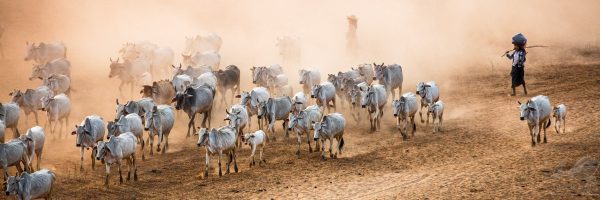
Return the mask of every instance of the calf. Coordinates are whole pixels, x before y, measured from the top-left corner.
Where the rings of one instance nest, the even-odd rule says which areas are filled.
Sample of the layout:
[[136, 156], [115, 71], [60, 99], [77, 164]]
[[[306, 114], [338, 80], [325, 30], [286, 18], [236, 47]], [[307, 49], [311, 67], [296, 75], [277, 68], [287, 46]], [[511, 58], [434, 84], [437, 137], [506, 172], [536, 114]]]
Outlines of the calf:
[[109, 139], [107, 143], [101, 142], [98, 143], [98, 152], [96, 158], [97, 160], [101, 160], [106, 166], [106, 173], [104, 185], [108, 187], [108, 182], [110, 174], [110, 166], [113, 164], [117, 164], [119, 173], [120, 183], [123, 183], [123, 179], [121, 169], [122, 160], [126, 160], [129, 166], [129, 170], [128, 172], [127, 179], [129, 182], [132, 171], [134, 175], [134, 181], [138, 181], [137, 172], [137, 167], [135, 159], [136, 145], [136, 137], [131, 132], [127, 132], [118, 136], [114, 136]]
[[266, 144], [266, 137], [267, 139], [265, 132], [261, 130], [257, 131], [252, 133], [246, 133], [243, 137], [245, 144], [249, 145], [251, 148], [251, 160], [249, 165], [251, 167], [255, 166], [255, 161], [254, 157], [257, 146], [260, 146], [260, 150], [259, 165], [262, 166], [264, 162], [266, 165], [266, 160], [263, 159], [263, 151]]
[[[432, 117], [432, 123], [434, 124], [433, 131], [434, 133], [440, 131], [441, 131], [441, 129], [443, 121], [444, 103], [440, 100], [429, 106], [428, 113], [431, 113]], [[438, 119], [438, 121], [436, 124], [436, 119]]]
[[540, 132], [541, 132], [543, 128], [544, 134], [544, 143], [547, 143], [546, 134], [546, 130], [551, 124], [550, 113], [551, 115], [552, 109], [551, 104], [547, 96], [539, 95], [529, 100], [525, 103], [518, 102], [520, 110], [520, 120], [523, 121], [527, 120], [528, 126], [530, 133], [532, 141], [532, 146], [536, 145], [535, 137], [537, 137], [537, 144], [539, 144], [541, 140]]
[[225, 126], [218, 129], [213, 128], [209, 130], [205, 128], [201, 128], [197, 133], [199, 138], [197, 143], [198, 147], [205, 147], [206, 151], [205, 164], [204, 178], [207, 178], [209, 169], [210, 159], [209, 155], [218, 153], [219, 157], [218, 163], [219, 167], [219, 176], [222, 176], [221, 165], [221, 159], [224, 152], [228, 154], [229, 159], [227, 163], [227, 167], [226, 174], [230, 173], [230, 165], [233, 160], [234, 164], [234, 169], [237, 174], [238, 170], [236, 159], [236, 146], [237, 134], [235, 129], [229, 126]]
[[555, 119], [555, 129], [557, 133], [560, 133], [560, 129], [562, 125], [563, 133], [566, 133], [565, 129], [566, 125], [566, 122], [567, 108], [564, 104], [560, 104], [553, 108], [553, 116]]
[[[330, 140], [329, 150], [330, 154], [330, 158], [337, 158], [338, 152], [341, 156], [343, 149], [344, 145], [344, 141], [343, 136], [346, 122], [342, 114], [336, 113], [325, 115], [320, 122], [316, 122], [313, 124], [314, 132], [314, 140], [316, 141], [320, 139], [321, 145], [321, 156], [324, 161], [325, 159], [325, 150], [324, 148], [326, 140]], [[337, 150], [335, 154], [333, 154], [332, 147], [334, 137], [338, 143]]]

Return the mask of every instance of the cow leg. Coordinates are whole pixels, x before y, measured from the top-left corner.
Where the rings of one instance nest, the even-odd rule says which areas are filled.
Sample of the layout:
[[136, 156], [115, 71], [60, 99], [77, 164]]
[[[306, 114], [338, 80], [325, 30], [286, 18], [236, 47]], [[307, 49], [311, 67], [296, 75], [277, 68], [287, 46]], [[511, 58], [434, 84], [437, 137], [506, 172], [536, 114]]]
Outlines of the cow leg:
[[559, 118], [555, 118], [555, 122], [554, 127], [556, 132], [559, 133], [561, 132], [559, 132], [560, 128], [560, 122]]
[[[298, 146], [296, 154], [299, 158], [300, 153], [301, 143], [302, 143], [301, 141], [301, 137], [299, 133], [295, 134], [297, 135], [297, 142]], [[310, 145], [309, 143], [309, 147], [310, 149]]]
[[324, 139], [320, 139], [321, 147], [321, 154], [322, 160], [326, 160], [325, 154]]
[[153, 155], [153, 151], [154, 135], [153, 130], [151, 129], [148, 139], [149, 139], [150, 149], [149, 147], [150, 151], [150, 152], [151, 157]]
[[134, 177], [134, 181], [138, 181], [137, 170], [137, 166], [136, 162], [135, 155], [132, 155], [132, 160]]
[[168, 135], [164, 138], [165, 142], [165, 145], [163, 149], [163, 153], [162, 151], [163, 155], [169, 147], [168, 139]]
[[333, 152], [332, 153], [333, 139], [335, 138], [330, 138], [329, 141], [330, 142], [329, 149], [330, 158], [335, 158]]
[[234, 169], [235, 173], [238, 173], [239, 170], [237, 164], [237, 154], [234, 148], [232, 151], [234, 165]]
[[222, 150], [220, 151], [219, 152], [218, 166], [219, 170], [219, 177], [223, 176], [222, 175], [221, 164], [222, 153], [223, 154]]
[[104, 185], [108, 187], [108, 183], [110, 172], [110, 166], [107, 162], [105, 165], [106, 170], [105, 181]]
[[122, 184], [123, 182], [122, 172], [121, 168], [121, 164], [119, 161], [117, 164], [119, 175], [119, 183]]
[[42, 169], [40, 167], [42, 152], [42, 150], [38, 151], [40, 152], [36, 152], [36, 159], [37, 161], [36, 166], [37, 170], [38, 170]]
[[208, 177], [209, 165], [209, 153], [207, 149], [205, 156], [205, 165], [204, 178], [207, 178]]
[[283, 130], [285, 130], [285, 137], [286, 139], [289, 138], [289, 132], [287, 128], [286, 128], [288, 124], [288, 121], [284, 120], [283, 124], [282, 127], [283, 125]]
[[250, 168], [251, 167], [255, 166], [255, 153], [256, 147], [257, 146], [253, 145], [251, 147], [251, 159], [249, 163]]
[[[194, 121], [196, 114], [194, 114], [196, 113], [192, 114], [190, 120], [188, 124], [188, 129], [186, 134], [186, 138], [188, 138], [190, 135], [190, 128], [191, 130], [194, 125], [195, 125]], [[195, 126], [194, 128], [194, 133], [195, 131]]]
[[80, 168], [80, 172], [84, 171], [83, 170], [84, 153], [84, 148], [82, 144], [81, 148], [81, 152], [80, 153], [81, 157]]
[[422, 103], [421, 106], [419, 110], [419, 114], [421, 122], [422, 123], [424, 123], [424, 120], [422, 118], [422, 111], [424, 106]]
[[547, 139], [546, 134], [547, 130], [546, 132], [547, 128], [546, 128], [548, 121], [549, 123], [549, 119], [546, 123], [545, 122], [543, 127], [542, 127], [544, 132], [544, 136], [543, 141], [545, 143], [547, 143]]
[[563, 130], [563, 133], [566, 133], [565, 128], [566, 130], [566, 118], [561, 119], [563, 120], [563, 128], [562, 126]]
[[263, 152], [265, 144], [263, 144], [265, 143], [261, 144], [259, 155], [259, 166], [263, 166], [263, 164], [266, 164], [266, 160], [263, 159]]
[[97, 152], [97, 147], [93, 147], [92, 150], [91, 155], [92, 153], [92, 159], [91, 157], [92, 161], [92, 169], [95, 170], [95, 165], [96, 159], [95, 159]]
[[440, 114], [439, 119], [439, 124], [438, 131], [441, 132], [442, 131], [443, 121], [443, 116], [444, 115]]
[[537, 128], [537, 134], [536, 132], [537, 142], [538, 144], [541, 143], [541, 136], [542, 128], [544, 127], [545, 123], [538, 123]]
[[129, 171], [128, 171], [126, 180], [129, 181], [130, 181], [132, 169], [132, 163], [131, 158], [128, 158], [126, 159]]
[[202, 123], [202, 127], [206, 127], [206, 122], [209, 116], [209, 112], [205, 112], [203, 113], [204, 115]]
[[535, 140], [534, 137], [535, 139], [534, 133], [533, 131], [534, 127], [530, 125], [528, 125], [529, 131], [530, 131], [531, 141], [532, 143], [530, 144], [534, 147], [536, 143], [535, 144]]
[[122, 90], [122, 86], [123, 87], [125, 83], [126, 82], [122, 81], [121, 82], [118, 88], [119, 88], [121, 98], [125, 98], [124, 97]]
[[145, 151], [144, 153], [145, 146], [145, 142], [143, 138], [143, 132], [142, 134], [139, 138], [141, 144], [141, 148], [142, 160], [145, 160]]
[[[306, 137], [309, 150], [309, 153], [312, 153], [313, 151], [311, 144], [310, 139], [309, 133], [310, 131], [306, 133]], [[315, 141], [315, 146], [316, 144], [318, 142]], [[315, 147], [315, 150], [319, 150], [316, 148], [316, 146]]]

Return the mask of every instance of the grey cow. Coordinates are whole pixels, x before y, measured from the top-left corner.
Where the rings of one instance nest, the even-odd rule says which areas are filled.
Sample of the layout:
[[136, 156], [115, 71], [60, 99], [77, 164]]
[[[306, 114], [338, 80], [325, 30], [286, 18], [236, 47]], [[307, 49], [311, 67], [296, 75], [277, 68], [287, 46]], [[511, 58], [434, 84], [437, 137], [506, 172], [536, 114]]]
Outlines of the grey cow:
[[226, 104], [225, 94], [227, 90], [231, 90], [232, 95], [231, 96], [231, 104], [233, 104], [234, 95], [240, 93], [240, 71], [238, 67], [234, 65], [228, 65], [225, 70], [220, 70], [212, 72], [217, 78], [217, 84], [216, 88], [219, 93], [221, 97], [221, 103]]
[[24, 92], [19, 91], [21, 90], [16, 90], [10, 93], [12, 97], [12, 102], [14, 102], [23, 110], [26, 115], [25, 124], [28, 125], [28, 116], [33, 112], [35, 119], [35, 124], [38, 125], [39, 121], [37, 111], [42, 108], [42, 103], [41, 99], [46, 96], [53, 96], [52, 90], [46, 86], [41, 86], [35, 89], [28, 89]]
[[292, 106], [292, 102], [290, 97], [280, 97], [276, 98], [270, 98], [265, 102], [260, 103], [258, 108], [258, 117], [259, 119], [263, 117], [267, 120], [268, 124], [268, 130], [271, 132], [273, 141], [276, 141], [275, 130], [275, 122], [279, 120], [283, 120], [283, 129], [285, 129], [285, 133], [286, 139], [288, 136], [288, 131], [287, 126], [289, 113], [291, 112]]
[[388, 93], [391, 92], [392, 94], [392, 99], [395, 99], [396, 93], [394, 92], [396, 88], [399, 90], [398, 95], [399, 97], [402, 93], [403, 75], [402, 68], [400, 65], [394, 64], [387, 66], [383, 63], [380, 65], [373, 63], [375, 71], [375, 76], [377, 80], [378, 80], [380, 84], [384, 85]]
[[[316, 141], [320, 139], [321, 145], [321, 156], [324, 161], [325, 159], [325, 143], [328, 139], [330, 142], [329, 148], [330, 158], [337, 158], [338, 152], [341, 156], [343, 149], [344, 145], [344, 141], [343, 137], [346, 124], [346, 122], [342, 114], [338, 113], [333, 113], [323, 117], [323, 118], [320, 122], [316, 122], [313, 124], [314, 132], [314, 140]], [[336, 153], [334, 154], [332, 150], [333, 142], [334, 137], [337, 140], [338, 144]]]
[[176, 102], [175, 108], [178, 110], [182, 110], [183, 109], [190, 119], [187, 132], [186, 137], [190, 137], [190, 129], [193, 128], [193, 132], [196, 132], [195, 122], [194, 120], [197, 113], [204, 114], [204, 117], [202, 123], [202, 127], [206, 127], [206, 123], [208, 119], [208, 126], [210, 126], [210, 121], [214, 98], [215, 92], [214, 88], [205, 85], [197, 87], [188, 87], [184, 93], [177, 94], [173, 101]]
[[4, 143], [5, 139], [5, 129], [10, 128], [13, 132], [14, 139], [20, 135], [18, 128], [19, 116], [20, 110], [19, 106], [16, 103], [12, 102], [10, 103], [6, 103], [4, 104], [0, 103], [0, 123], [4, 126], [1, 131], [0, 140], [0, 142]]
[[58, 74], [68, 76], [70, 77], [70, 71], [71, 63], [67, 60], [63, 58], [60, 58], [43, 64], [39, 64], [34, 66], [30, 77], [29, 76], [29, 80], [33, 80], [37, 78], [41, 80], [42, 80], [49, 77], [53, 74]]
[[65, 45], [61, 42], [47, 43], [41, 42], [37, 45], [33, 43], [26, 42], [26, 55], [24, 59], [26, 61], [33, 60], [38, 63], [45, 63], [57, 59], [62, 58], [66, 58], [66, 52], [67, 50]]
[[97, 146], [97, 142], [102, 141], [105, 133], [105, 128], [103, 120], [100, 116], [96, 115], [92, 115], [86, 117], [81, 123], [80, 125], [76, 125], [74, 130], [71, 134], [76, 136], [76, 147], [81, 147], [81, 154], [80, 171], [83, 171], [84, 150], [87, 149], [92, 148], [92, 170], [95, 170], [95, 159]]
[[174, 123], [174, 119], [173, 110], [171, 106], [165, 105], [154, 106], [150, 112], [146, 112], [145, 119], [145, 125], [144, 129], [150, 133], [148, 138], [150, 146], [150, 155], [153, 155], [153, 150], [154, 136], [158, 136], [159, 141], [157, 145], [157, 152], [161, 151], [160, 145], [164, 139], [165, 143], [162, 153], [164, 154], [168, 148], [168, 137], [173, 127]]

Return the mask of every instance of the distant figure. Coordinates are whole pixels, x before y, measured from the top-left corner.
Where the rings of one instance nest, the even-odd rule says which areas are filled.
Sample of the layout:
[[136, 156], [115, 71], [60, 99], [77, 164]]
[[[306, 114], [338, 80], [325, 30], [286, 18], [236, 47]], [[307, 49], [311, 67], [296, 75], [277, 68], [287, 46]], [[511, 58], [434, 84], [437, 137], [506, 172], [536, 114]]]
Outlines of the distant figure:
[[357, 32], [356, 34], [357, 28], [357, 22], [358, 20], [355, 15], [351, 15], [347, 17], [348, 23], [348, 29], [346, 34], [346, 38], [347, 42], [346, 47], [348, 54], [352, 56], [356, 56], [356, 52], [358, 47], [357, 36]]
[[282, 59], [282, 64], [285, 66], [296, 65], [300, 65], [301, 58], [301, 54], [300, 39], [296, 37], [286, 36], [282, 36], [284, 37], [279, 37], [278, 36], [276, 45], [279, 49], [279, 53]]
[[4, 26], [0, 25], [0, 53], [2, 60], [5, 57], [4, 52], [2, 40], [2, 37], [5, 30]]
[[512, 78], [512, 82], [511, 86], [512, 88], [512, 92], [511, 96], [516, 96], [515, 88], [523, 84], [524, 94], [527, 95], [527, 91], [524, 79], [524, 65], [526, 61], [526, 57], [527, 51], [526, 53], [525, 48], [527, 40], [523, 34], [519, 33], [512, 37], [512, 43], [514, 46], [514, 51], [511, 55], [509, 50], [505, 53], [508, 59], [512, 59], [512, 68], [510, 74]]

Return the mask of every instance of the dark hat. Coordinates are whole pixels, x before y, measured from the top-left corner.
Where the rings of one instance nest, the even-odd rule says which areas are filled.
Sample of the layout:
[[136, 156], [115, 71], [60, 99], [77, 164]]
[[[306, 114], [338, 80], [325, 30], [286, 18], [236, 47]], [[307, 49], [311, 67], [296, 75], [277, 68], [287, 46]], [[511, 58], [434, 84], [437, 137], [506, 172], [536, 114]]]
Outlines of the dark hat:
[[527, 38], [521, 33], [519, 33], [515, 35], [512, 38], [512, 43], [519, 46], [524, 46], [527, 42]]

